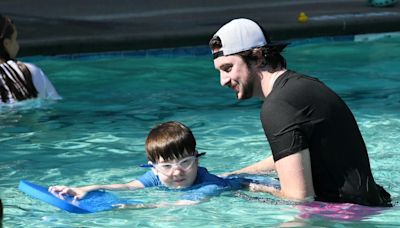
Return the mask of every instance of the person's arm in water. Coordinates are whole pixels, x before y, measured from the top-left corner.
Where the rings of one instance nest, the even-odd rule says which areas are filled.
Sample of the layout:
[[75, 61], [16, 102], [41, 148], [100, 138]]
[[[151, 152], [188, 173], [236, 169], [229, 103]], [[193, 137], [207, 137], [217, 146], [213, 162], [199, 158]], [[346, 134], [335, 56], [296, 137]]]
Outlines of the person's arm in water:
[[74, 199], [79, 199], [77, 200], [84, 198], [87, 193], [92, 191], [104, 189], [102, 190], [118, 190], [135, 189], [144, 188], [144, 185], [139, 181], [135, 180], [128, 183], [119, 184], [101, 185], [92, 185], [80, 187], [57, 186], [50, 186], [49, 188], [49, 192], [50, 192], [60, 197], [60, 198], [64, 198], [64, 195], [69, 195], [74, 196]]
[[272, 156], [269, 156], [262, 160], [249, 166], [243, 168], [235, 171], [223, 174], [223, 176], [227, 176], [229, 175], [245, 173], [252, 174], [257, 174], [270, 172], [275, 170], [275, 165]]
[[255, 184], [250, 184], [249, 188], [251, 191], [262, 192], [267, 192], [272, 194], [281, 198], [285, 198], [291, 200], [301, 200], [299, 201], [307, 200], [315, 196], [312, 177], [310, 155], [308, 148], [301, 151], [288, 156], [281, 159], [275, 162], [275, 168], [278, 175], [280, 182], [281, 188], [280, 190], [273, 187]]
[[133, 204], [118, 204], [113, 206], [119, 209], [141, 209], [162, 208], [169, 207], [186, 206], [195, 205], [204, 202], [208, 201], [211, 197], [220, 195], [224, 190], [228, 186], [222, 187], [215, 184], [207, 184], [191, 190], [186, 191], [182, 197], [181, 195], [181, 199], [173, 202], [165, 202], [165, 201], [153, 203]]
[[163, 202], [148, 204], [141, 203], [139, 204], [120, 204], [112, 205], [116, 208], [119, 209], [144, 209], [161, 208], [179, 206], [187, 206], [194, 205], [198, 204], [203, 201], [181, 200], [179, 200], [175, 202]]

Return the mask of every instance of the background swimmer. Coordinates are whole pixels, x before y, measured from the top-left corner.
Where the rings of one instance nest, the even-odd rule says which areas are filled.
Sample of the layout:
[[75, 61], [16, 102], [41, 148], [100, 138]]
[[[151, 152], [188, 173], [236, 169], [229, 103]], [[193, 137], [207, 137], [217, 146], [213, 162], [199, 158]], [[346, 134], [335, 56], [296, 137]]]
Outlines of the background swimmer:
[[25, 63], [15, 60], [19, 50], [19, 44], [17, 40], [18, 34], [17, 28], [9, 17], [7, 16], [0, 15], [0, 92], [0, 103], [11, 103], [15, 102], [40, 97], [38, 98], [51, 99], [61, 99], [61, 98], [50, 81], [40, 68], [30, 63]]

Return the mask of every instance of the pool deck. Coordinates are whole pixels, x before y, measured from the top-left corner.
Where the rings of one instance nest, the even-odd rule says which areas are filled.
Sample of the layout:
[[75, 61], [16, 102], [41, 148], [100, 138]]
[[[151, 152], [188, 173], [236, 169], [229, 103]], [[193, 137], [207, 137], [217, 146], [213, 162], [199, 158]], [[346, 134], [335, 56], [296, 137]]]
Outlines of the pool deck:
[[[391, 32], [400, 31], [400, 3], [392, 7], [376, 7], [368, 6], [366, 0], [246, 0], [183, 0], [169, 0], [165, 1], [155, 0], [138, 1], [130, 0], [29, 0], [0, 0], [1, 13], [12, 17], [19, 30], [19, 39], [21, 47], [20, 56], [33, 55], [49, 55], [106, 51], [131, 50], [201, 45], [207, 45], [208, 41], [220, 26], [234, 18], [243, 17], [254, 19], [264, 26], [274, 40], [282, 40], [328, 36]], [[303, 23], [298, 21], [298, 14], [303, 11], [308, 17], [308, 21]]]

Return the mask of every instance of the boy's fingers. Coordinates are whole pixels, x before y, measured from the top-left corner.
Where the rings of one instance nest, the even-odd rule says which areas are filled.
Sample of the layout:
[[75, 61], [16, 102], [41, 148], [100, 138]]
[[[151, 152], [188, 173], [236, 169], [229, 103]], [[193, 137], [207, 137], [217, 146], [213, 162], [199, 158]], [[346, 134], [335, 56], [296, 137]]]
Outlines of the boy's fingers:
[[66, 189], [62, 189], [59, 193], [60, 194], [64, 195], [62, 194], [67, 194], [68, 193], [70, 189], [68, 188], [64, 188]]
[[48, 189], [48, 191], [53, 192], [57, 192], [61, 191], [66, 188], [68, 187], [66, 186], [50, 186]]

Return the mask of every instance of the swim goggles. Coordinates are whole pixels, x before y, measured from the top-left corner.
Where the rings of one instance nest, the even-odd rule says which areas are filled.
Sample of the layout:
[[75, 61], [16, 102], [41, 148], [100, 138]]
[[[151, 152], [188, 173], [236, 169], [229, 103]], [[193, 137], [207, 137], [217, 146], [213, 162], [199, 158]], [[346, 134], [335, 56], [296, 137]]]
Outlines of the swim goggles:
[[206, 154], [205, 152], [201, 153], [200, 153], [193, 156], [189, 156], [182, 159], [175, 163], [164, 162], [153, 164], [152, 163], [139, 165], [141, 166], [139, 167], [150, 168], [154, 168], [164, 174], [169, 175], [171, 174], [174, 168], [178, 168], [178, 167], [185, 171], [189, 170], [193, 165], [196, 160], [200, 157]]

